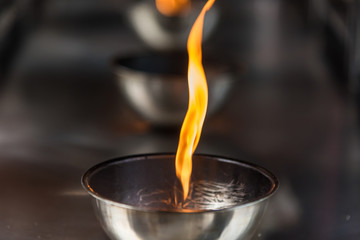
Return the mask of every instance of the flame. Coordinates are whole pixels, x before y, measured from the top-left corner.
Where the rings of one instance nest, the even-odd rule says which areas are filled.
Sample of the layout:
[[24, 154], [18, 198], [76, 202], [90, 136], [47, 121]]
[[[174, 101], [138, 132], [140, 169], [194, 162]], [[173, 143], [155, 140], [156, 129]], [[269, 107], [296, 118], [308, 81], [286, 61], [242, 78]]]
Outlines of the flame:
[[206, 113], [208, 101], [208, 89], [204, 69], [202, 63], [202, 50], [201, 46], [202, 38], [203, 26], [205, 14], [212, 6], [215, 0], [208, 0], [195, 22], [192, 28], [188, 39], [187, 46], [189, 58], [188, 74], [189, 96], [189, 103], [187, 112], [181, 129], [175, 164], [176, 168], [176, 174], [182, 185], [183, 191], [183, 199], [185, 200], [188, 194], [192, 169], [192, 156], [198, 144]]
[[156, 0], [156, 6], [159, 12], [160, 12], [164, 15], [169, 16], [173, 16], [178, 15], [183, 12], [184, 12], [190, 8], [190, 0]]

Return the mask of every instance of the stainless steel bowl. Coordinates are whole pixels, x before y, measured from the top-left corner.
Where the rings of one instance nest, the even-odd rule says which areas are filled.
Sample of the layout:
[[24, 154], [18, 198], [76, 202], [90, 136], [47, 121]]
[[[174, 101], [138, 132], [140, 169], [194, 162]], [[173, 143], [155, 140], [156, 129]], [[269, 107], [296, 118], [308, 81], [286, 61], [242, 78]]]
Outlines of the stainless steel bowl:
[[[154, 125], [161, 126], [180, 126], [185, 116], [188, 104], [187, 64], [187, 55], [182, 53], [176, 53], [147, 53], [117, 58], [114, 62], [114, 69], [120, 89], [132, 108], [138, 112], [142, 117]], [[209, 99], [207, 116], [210, 116], [222, 107], [230, 95], [236, 81], [240, 74], [240, 65], [229, 64], [204, 57], [204, 66], [208, 83]]]
[[[206, 155], [194, 155], [193, 172], [191, 181], [192, 185], [190, 199], [200, 205], [194, 205], [190, 208], [185, 207], [186, 200], [180, 209], [176, 195], [181, 192], [177, 187], [177, 180], [174, 173], [174, 154], [156, 154], [154, 155], [142, 155], [119, 158], [101, 163], [89, 169], [82, 178], [83, 187], [92, 197], [96, 214], [103, 228], [110, 238], [114, 240], [176, 240], [180, 239], [189, 240], [208, 240], [212, 239], [225, 240], [248, 239], [253, 235], [265, 208], [267, 199], [274, 193], [278, 186], [278, 180], [272, 173], [256, 165], [226, 158]], [[214, 191], [210, 190], [198, 183], [215, 183], [224, 186]], [[231, 203], [223, 204], [225, 199], [230, 199]], [[211, 204], [201, 205], [209, 200]]]
[[[133, 5], [128, 12], [127, 17], [132, 28], [141, 40], [153, 49], [160, 50], [171, 50], [186, 49], [186, 43], [191, 27], [195, 21], [203, 6], [204, 2], [192, 2], [192, 7], [190, 11], [171, 17], [162, 15], [156, 8], [155, 1], [142, 0]], [[213, 33], [219, 20], [220, 12], [218, 8], [215, 5], [207, 14], [205, 19], [203, 37], [204, 41]]]

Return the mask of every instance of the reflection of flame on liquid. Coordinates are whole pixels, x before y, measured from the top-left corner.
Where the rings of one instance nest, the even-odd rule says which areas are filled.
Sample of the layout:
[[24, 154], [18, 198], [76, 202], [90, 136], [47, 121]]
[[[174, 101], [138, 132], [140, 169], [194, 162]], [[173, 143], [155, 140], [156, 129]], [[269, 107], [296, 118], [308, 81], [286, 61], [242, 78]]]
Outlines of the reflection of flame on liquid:
[[185, 200], [188, 194], [192, 169], [192, 155], [196, 148], [200, 138], [202, 128], [206, 113], [208, 100], [208, 92], [205, 74], [202, 63], [202, 51], [201, 47], [203, 27], [205, 14], [212, 6], [215, 0], [208, 0], [195, 22], [192, 28], [188, 39], [187, 46], [189, 58], [188, 74], [189, 94], [189, 103], [187, 112], [181, 129], [179, 143], [176, 155], [176, 173], [181, 182], [183, 190], [183, 199]]
[[156, 6], [160, 13], [167, 16], [174, 16], [187, 11], [190, 7], [190, 0], [156, 0]]

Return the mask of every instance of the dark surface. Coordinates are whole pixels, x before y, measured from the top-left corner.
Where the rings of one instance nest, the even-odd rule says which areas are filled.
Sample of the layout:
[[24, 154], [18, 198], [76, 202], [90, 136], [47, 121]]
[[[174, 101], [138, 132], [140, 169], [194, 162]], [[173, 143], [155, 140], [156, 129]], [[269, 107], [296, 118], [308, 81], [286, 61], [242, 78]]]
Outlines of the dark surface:
[[[11, 75], [1, 87], [0, 104], [0, 238], [8, 240], [45, 239], [54, 240], [107, 239], [93, 213], [89, 198], [80, 183], [81, 176], [92, 165], [114, 157], [141, 153], [176, 152], [179, 129], [156, 129], [138, 117], [124, 102], [115, 83], [109, 62], [114, 56], [145, 48], [123, 19], [125, 6], [110, 0], [102, 3], [78, 1], [51, 1], [45, 6], [43, 22], [28, 38], [15, 64]], [[219, 113], [206, 121], [198, 149], [201, 153], [222, 155], [254, 162], [272, 170], [279, 178], [281, 186], [271, 202], [261, 228], [254, 239], [360, 239], [360, 161], [358, 107], [347, 81], [333, 74], [326, 63], [322, 39], [317, 31], [309, 33], [306, 29], [312, 22], [304, 20], [296, 7], [289, 6], [283, 1], [243, 1], [234, 7], [227, 2], [221, 8], [228, 13], [217, 29], [222, 32], [211, 37], [204, 47], [204, 51], [214, 51], [246, 63], [247, 71], [237, 84], [234, 95]]]

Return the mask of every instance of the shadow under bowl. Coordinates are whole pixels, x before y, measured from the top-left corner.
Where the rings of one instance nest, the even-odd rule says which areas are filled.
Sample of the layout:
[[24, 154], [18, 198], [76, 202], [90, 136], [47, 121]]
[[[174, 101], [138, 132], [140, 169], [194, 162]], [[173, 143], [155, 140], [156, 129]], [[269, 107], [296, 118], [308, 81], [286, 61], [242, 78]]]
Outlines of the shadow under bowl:
[[[188, 105], [188, 94], [187, 70], [188, 58], [186, 54], [180, 53], [146, 53], [129, 56], [116, 58], [113, 64], [118, 85], [125, 98], [131, 107], [145, 119], [155, 126], [180, 126], [185, 116]], [[217, 61], [204, 57], [204, 67], [208, 85], [208, 104], [207, 117], [219, 111], [229, 97], [238, 77], [239, 77], [241, 68], [235, 65]]]
[[[194, 240], [208, 240], [213, 239], [226, 240], [249, 239], [253, 234], [263, 214], [267, 200], [278, 188], [278, 180], [273, 174], [263, 168], [256, 165], [236, 160], [210, 155], [194, 155], [190, 194], [186, 201], [177, 201], [177, 194], [182, 194], [177, 185], [174, 163], [175, 156], [171, 154], [152, 154], [150, 155], [141, 155], [119, 158], [101, 163], [89, 169], [82, 178], [83, 187], [93, 198], [95, 212], [103, 228], [110, 238], [116, 240], [175, 240], [179, 239]], [[190, 203], [187, 208], [186, 203]]]

